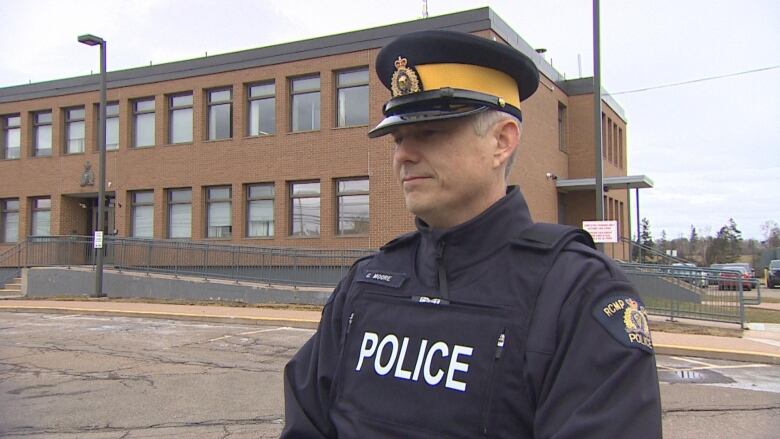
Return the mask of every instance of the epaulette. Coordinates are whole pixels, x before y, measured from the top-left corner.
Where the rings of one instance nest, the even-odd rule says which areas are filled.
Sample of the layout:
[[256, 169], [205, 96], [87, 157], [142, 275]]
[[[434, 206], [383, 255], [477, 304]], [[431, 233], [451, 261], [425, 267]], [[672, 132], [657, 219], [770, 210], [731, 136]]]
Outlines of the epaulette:
[[416, 239], [419, 235], [419, 231], [414, 231], [399, 236], [393, 239], [385, 244], [381, 247], [380, 246], [380, 251], [383, 251], [409, 243]]
[[521, 231], [520, 235], [510, 241], [515, 245], [542, 250], [551, 250], [563, 245], [571, 241], [579, 242], [591, 248], [596, 248], [594, 241], [589, 233], [581, 229], [566, 225], [546, 223], [535, 223]]

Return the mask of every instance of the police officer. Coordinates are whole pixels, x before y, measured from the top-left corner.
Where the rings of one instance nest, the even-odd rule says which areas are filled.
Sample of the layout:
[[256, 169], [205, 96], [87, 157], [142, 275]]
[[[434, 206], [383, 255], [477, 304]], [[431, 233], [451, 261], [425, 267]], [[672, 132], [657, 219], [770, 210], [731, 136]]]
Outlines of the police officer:
[[390, 135], [394, 138], [393, 165], [408, 209], [416, 216], [417, 231], [392, 240], [375, 255], [358, 261], [339, 285], [324, 308], [319, 329], [285, 368], [286, 438], [549, 438], [653, 438], [661, 436], [661, 406], [652, 344], [644, 307], [634, 288], [611, 261], [592, 248], [592, 241], [585, 233], [563, 226], [533, 223], [520, 190], [506, 183], [519, 144], [522, 116], [519, 104], [535, 92], [540, 76], [532, 61], [511, 47], [472, 35], [446, 31], [423, 31], [399, 37], [380, 50], [376, 62], [377, 75], [393, 95], [383, 108], [385, 118], [368, 137]]

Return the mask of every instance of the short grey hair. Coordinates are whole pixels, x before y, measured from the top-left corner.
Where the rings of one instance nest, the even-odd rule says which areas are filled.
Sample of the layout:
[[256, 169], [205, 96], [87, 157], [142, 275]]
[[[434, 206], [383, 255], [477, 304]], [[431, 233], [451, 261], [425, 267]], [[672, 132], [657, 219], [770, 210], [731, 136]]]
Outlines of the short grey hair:
[[[504, 119], [514, 120], [517, 124], [519, 128], [522, 128], [522, 122], [516, 117], [508, 113], [498, 110], [488, 109], [488, 110], [480, 112], [473, 116], [472, 122], [476, 135], [480, 137], [484, 137], [492, 126]], [[517, 147], [508, 159], [505, 170], [505, 179], [508, 179], [515, 161], [519, 147]]]

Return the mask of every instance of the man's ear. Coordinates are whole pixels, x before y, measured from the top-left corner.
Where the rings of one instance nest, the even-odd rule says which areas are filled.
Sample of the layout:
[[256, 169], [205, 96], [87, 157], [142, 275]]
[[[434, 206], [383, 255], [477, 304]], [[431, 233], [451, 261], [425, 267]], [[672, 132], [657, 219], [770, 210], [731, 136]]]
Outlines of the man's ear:
[[496, 124], [493, 131], [496, 141], [496, 145], [493, 154], [493, 166], [498, 167], [505, 163], [512, 155], [519, 145], [520, 135], [521, 129], [517, 122], [511, 119], [504, 119]]

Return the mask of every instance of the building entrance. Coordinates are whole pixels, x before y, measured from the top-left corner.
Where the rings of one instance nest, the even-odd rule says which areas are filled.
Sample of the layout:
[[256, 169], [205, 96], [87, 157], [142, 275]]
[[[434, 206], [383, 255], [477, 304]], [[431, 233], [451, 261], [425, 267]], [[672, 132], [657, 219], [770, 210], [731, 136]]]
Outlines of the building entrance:
[[[62, 218], [63, 224], [62, 230], [63, 234], [88, 236], [93, 234], [98, 222], [98, 198], [96, 194], [72, 194], [63, 196], [63, 214]], [[114, 234], [115, 226], [115, 197], [113, 193], [106, 193], [107, 202], [104, 214], [104, 234]]]

